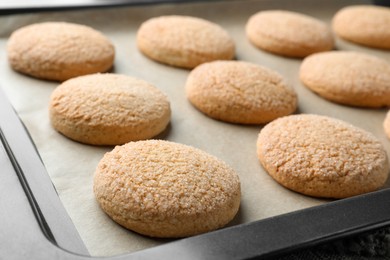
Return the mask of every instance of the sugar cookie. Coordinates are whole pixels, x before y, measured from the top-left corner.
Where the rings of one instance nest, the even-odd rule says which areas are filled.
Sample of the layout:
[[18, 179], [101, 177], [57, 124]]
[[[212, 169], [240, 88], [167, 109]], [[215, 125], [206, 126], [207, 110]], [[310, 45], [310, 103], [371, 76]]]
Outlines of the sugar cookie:
[[338, 11], [333, 18], [332, 25], [334, 31], [339, 37], [352, 42], [370, 47], [388, 49], [390, 49], [390, 8], [371, 5], [359, 5], [357, 6], [348, 6]]
[[50, 108], [50, 117], [52, 125], [57, 131], [74, 140], [84, 143], [96, 145], [111, 145], [122, 144], [131, 141], [150, 138], [155, 136], [164, 130], [168, 124], [170, 119], [170, 105], [166, 96], [157, 88], [142, 80], [127, 76], [111, 74], [92, 74], [71, 79], [66, 81], [54, 90], [51, 97]]
[[261, 11], [251, 16], [246, 25], [246, 34], [252, 44], [261, 49], [280, 55], [292, 57], [304, 57], [310, 54], [318, 52], [331, 50], [334, 45], [334, 39], [330, 28], [323, 22], [315, 18], [302, 14], [289, 11], [273, 10]]
[[137, 41], [138, 47], [142, 53], [150, 58], [159, 62], [174, 66], [186, 68], [193, 68], [202, 63], [217, 60], [229, 60], [233, 58], [235, 54], [235, 48], [233, 40], [225, 30], [218, 25], [203, 19], [193, 17], [172, 15], [173, 16], [163, 16], [146, 20], [140, 27], [137, 34]]
[[302, 63], [300, 69], [300, 79], [307, 87], [321, 96], [331, 101], [346, 105], [365, 107], [377, 107], [390, 106], [390, 63], [377, 57], [363, 53], [343, 51], [330, 51], [311, 55], [305, 58]]
[[297, 104], [297, 96], [294, 90], [289, 86], [284, 78], [278, 73], [259, 65], [240, 61], [213, 61], [215, 62], [205, 63], [195, 68], [189, 75], [186, 84], [186, 89], [187, 97], [192, 104], [201, 111], [212, 118], [232, 123], [253, 124], [261, 124], [266, 123], [278, 117], [290, 114], [295, 111]]
[[277, 119], [264, 127], [259, 134], [257, 142], [257, 152], [259, 160], [269, 175], [282, 185], [297, 192], [312, 196], [331, 198], [344, 198], [376, 190], [383, 186], [387, 179], [389, 171], [389, 165], [386, 152], [378, 139], [370, 133], [340, 120], [323, 116], [302, 114], [289, 116]]
[[23, 27], [15, 31], [10, 37], [7, 46], [8, 59], [10, 64], [13, 69], [22, 73], [38, 78], [51, 80], [62, 81], [78, 76], [100, 72], [106, 72], [112, 67], [115, 53], [114, 47], [110, 41], [103, 35], [99, 32], [87, 26], [62, 22], [44, 22]]
[[184, 237], [206, 232], [219, 228], [230, 222], [237, 213], [240, 203], [240, 183], [238, 175], [227, 165], [222, 161], [196, 148], [176, 143], [159, 140], [148, 140], [146, 141], [131, 142], [121, 146], [117, 146], [114, 150], [104, 155], [96, 170], [94, 180], [94, 193], [102, 209], [115, 221], [126, 228], [145, 235], [155, 237]]

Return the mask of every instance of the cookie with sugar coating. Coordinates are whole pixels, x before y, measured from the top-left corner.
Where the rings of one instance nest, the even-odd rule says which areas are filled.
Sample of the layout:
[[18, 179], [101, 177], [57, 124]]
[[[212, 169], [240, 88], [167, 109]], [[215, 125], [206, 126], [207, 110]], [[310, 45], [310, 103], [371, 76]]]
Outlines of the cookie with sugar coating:
[[189, 68], [193, 68], [202, 63], [217, 60], [229, 60], [234, 58], [235, 54], [235, 46], [231, 37], [223, 28], [216, 24], [206, 20], [199, 18], [187, 16], [171, 15], [152, 18], [142, 23], [137, 33], [137, 44], [140, 51], [149, 58], [162, 63], [178, 67]]
[[280, 74], [272, 70], [256, 64], [240, 61], [213, 61], [215, 62], [205, 63], [192, 70], [188, 77], [186, 84], [186, 92], [188, 100], [198, 109], [210, 117], [226, 122], [246, 124], [261, 124], [269, 122], [278, 117], [287, 115], [292, 113], [296, 110], [297, 102], [297, 96], [294, 90]]
[[357, 5], [355, 6], [347, 6], [338, 11], [334, 16], [332, 20], [332, 26], [335, 33], [340, 37], [346, 40], [359, 44], [375, 48], [390, 49], [390, 7], [385, 7], [370, 5]]
[[302, 63], [300, 69], [300, 78], [304, 85], [321, 96], [331, 101], [345, 105], [376, 108], [381, 107], [390, 106], [390, 63], [382, 59], [375, 56], [363, 53], [347, 51], [330, 51], [311, 55], [305, 58]]
[[21, 28], [12, 33], [7, 44], [7, 51], [9, 63], [14, 70], [37, 78], [58, 81], [63, 81], [78, 76], [108, 71], [112, 66], [114, 61], [115, 51], [114, 47], [110, 40], [101, 33], [92, 28], [82, 25], [63, 22], [45, 22], [29, 25]]
[[282, 185], [289, 189], [306, 195], [329, 198], [344, 198], [377, 190], [385, 184], [389, 173], [389, 164], [386, 152], [380, 141], [371, 133], [340, 120], [324, 116], [303, 114], [289, 116], [277, 119], [267, 125], [260, 131], [257, 142], [257, 155], [262, 165], [269, 175]]
[[264, 50], [276, 54], [291, 57], [301, 58], [316, 52], [327, 51], [333, 49], [334, 41], [331, 29], [323, 22], [313, 17], [295, 12], [280, 10], [268, 10], [258, 12], [250, 17], [246, 25], [246, 34], [251, 43], [257, 47]]
[[146, 141], [131, 142], [117, 147], [102, 158], [96, 170], [94, 178], [94, 193], [101, 207], [114, 221], [127, 228], [144, 235], [155, 237], [186, 237], [210, 231], [222, 227], [232, 220], [238, 210], [240, 203], [240, 180], [234, 170], [221, 160], [198, 149], [188, 146], [172, 142], [159, 140], [148, 140]]
[[56, 130], [69, 138], [79, 142], [95, 145], [117, 145], [132, 141], [151, 138], [162, 132], [168, 125], [171, 113], [169, 99], [160, 90], [145, 81], [124, 75], [110, 74], [92, 74], [78, 77], [65, 81], [53, 91], [49, 107], [51, 123]]

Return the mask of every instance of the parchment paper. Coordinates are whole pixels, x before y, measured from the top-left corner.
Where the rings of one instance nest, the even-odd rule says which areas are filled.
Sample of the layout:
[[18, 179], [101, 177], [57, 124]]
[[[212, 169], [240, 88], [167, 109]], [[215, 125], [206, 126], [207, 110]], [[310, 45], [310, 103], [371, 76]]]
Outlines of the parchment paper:
[[[323, 20], [329, 24], [332, 16], [337, 10], [346, 5], [368, 3], [364, 1], [276, 1], [254, 0], [252, 1], [235, 1], [207, 2], [175, 5], [171, 4], [75, 11], [14, 15], [0, 17], [0, 84], [29, 130], [64, 205], [91, 254], [95, 256], [113, 255], [131, 252], [166, 242], [166, 240], [148, 238], [124, 229], [109, 219], [98, 206], [93, 195], [92, 186], [93, 175], [97, 164], [105, 152], [109, 151], [114, 147], [96, 147], [75, 142], [59, 134], [51, 127], [48, 116], [48, 105], [51, 93], [59, 83], [35, 79], [15, 72], [8, 65], [5, 46], [8, 38], [12, 31], [22, 26], [36, 22], [49, 21], [66, 21], [88, 25], [102, 32], [114, 43], [116, 50], [115, 66], [112, 72], [134, 76], [149, 81], [168, 95], [173, 113], [169, 129], [157, 137], [197, 147], [224, 160], [236, 170], [240, 177], [242, 185], [242, 203], [238, 214], [230, 225], [245, 223], [320, 204], [328, 201], [301, 195], [283, 188], [269, 177], [261, 167], [256, 156], [256, 138], [262, 126], [250, 126], [230, 124], [210, 119], [195, 109], [185, 98], [184, 85], [189, 71], [160, 64], [148, 59], [139, 52], [135, 43], [135, 34], [140, 24], [148, 18], [161, 15], [176, 14], [198, 16], [220, 24], [230, 33], [235, 40], [238, 60], [243, 60], [263, 65], [275, 70], [285, 76], [298, 93], [299, 99], [299, 109], [296, 113], [310, 113], [326, 115], [341, 119], [370, 131], [380, 139], [389, 153], [390, 143], [384, 133], [382, 125], [387, 109], [367, 109], [342, 106], [325, 100], [308, 90], [299, 82], [298, 73], [301, 60], [286, 58], [260, 51], [251, 45], [246, 38], [244, 28], [249, 16], [262, 9], [285, 9], [308, 14]], [[389, 52], [362, 47], [337, 39], [337, 48], [341, 50], [358, 50], [390, 60]]]

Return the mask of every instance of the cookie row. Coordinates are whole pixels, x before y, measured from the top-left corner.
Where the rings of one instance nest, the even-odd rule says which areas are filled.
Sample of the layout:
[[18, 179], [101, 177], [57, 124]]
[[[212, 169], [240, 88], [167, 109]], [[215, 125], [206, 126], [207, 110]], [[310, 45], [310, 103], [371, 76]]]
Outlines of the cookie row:
[[[115, 53], [113, 43], [99, 32], [86, 26], [74, 24], [55, 22], [48, 22], [23, 27], [13, 33], [9, 40], [7, 49], [9, 62], [14, 70], [39, 78], [61, 81], [77, 76], [94, 73], [108, 71], [113, 65]], [[170, 65], [187, 68], [193, 68], [203, 63], [215, 60], [229, 60], [235, 57], [235, 46], [233, 40], [225, 30], [217, 24], [198, 18], [193, 17], [172, 15], [153, 18], [143, 23], [140, 27], [137, 34], [137, 45], [141, 52], [152, 59]], [[334, 41], [332, 32], [325, 23], [313, 17], [289, 11], [274, 11], [260, 11], [249, 19], [246, 25], [246, 34], [250, 41], [256, 46], [264, 50], [281, 55], [293, 57], [304, 57], [317, 52], [328, 51], [334, 48]], [[372, 47], [390, 49], [390, 10], [384, 7], [364, 6], [352, 6], [341, 9], [333, 18], [333, 31], [339, 36], [347, 40]]]
[[[262, 11], [249, 18], [246, 27], [247, 36], [254, 45], [265, 50], [282, 55], [298, 57], [311, 56], [304, 60], [301, 68], [300, 77], [305, 85], [318, 94], [332, 101], [348, 105], [368, 107], [390, 106], [388, 81], [389, 64], [364, 54], [353, 53], [321, 54], [314, 57], [312, 53], [328, 51], [334, 47], [331, 30], [322, 22], [311, 17], [287, 11]], [[51, 22], [27, 26], [14, 32], [8, 41], [8, 56], [11, 67], [18, 71], [40, 78], [58, 80], [62, 81], [76, 76], [106, 71], [113, 66], [114, 58], [114, 48], [111, 42], [100, 33], [85, 26], [73, 24]], [[140, 26], [137, 35], [137, 44], [142, 53], [157, 61], [178, 67], [193, 68], [201, 64], [216, 60], [228, 60], [234, 58], [235, 53], [233, 41], [225, 30], [214, 23], [198, 18], [172, 15], [149, 19]], [[385, 44], [388, 40], [386, 28], [390, 28], [390, 12], [388, 8], [367, 6], [353, 6], [342, 9], [333, 17], [333, 30], [343, 37], [341, 28], [353, 30], [359, 24], [368, 29], [355, 32], [362, 38], [366, 37]], [[189, 87], [188, 96], [191, 102], [201, 110], [211, 116], [210, 108], [192, 94], [198, 87]], [[241, 123], [265, 123], [268, 119], [247, 120], [243, 117], [236, 116], [242, 118], [242, 122], [227, 117], [226, 121]], [[345, 24], [353, 14], [363, 14], [356, 21]], [[370, 27], [378, 22], [383, 26]], [[212, 116], [224, 120], [219, 114]], [[237, 109], [232, 112], [227, 111], [222, 113], [236, 113]], [[347, 24], [353, 24], [354, 28], [349, 28]], [[219, 107], [224, 102], [218, 102]]]
[[[111, 74], [94, 74], [78, 77], [65, 81], [53, 91], [50, 104], [50, 115], [52, 124], [57, 131], [74, 140], [92, 145], [115, 145], [133, 141], [151, 138], [162, 132], [168, 125], [171, 113], [169, 99], [160, 90], [145, 81], [128, 76]], [[265, 124], [279, 117], [291, 114], [297, 109], [297, 94], [284, 77], [276, 72], [258, 65], [241, 61], [215, 61], [200, 65], [190, 72], [185, 85], [185, 89], [188, 100], [198, 109], [208, 116], [225, 122], [245, 124]], [[300, 71], [300, 78], [305, 85], [326, 98], [339, 103], [356, 106], [377, 107], [390, 106], [390, 64], [378, 58], [361, 53], [337, 51], [313, 54], [303, 60]]]

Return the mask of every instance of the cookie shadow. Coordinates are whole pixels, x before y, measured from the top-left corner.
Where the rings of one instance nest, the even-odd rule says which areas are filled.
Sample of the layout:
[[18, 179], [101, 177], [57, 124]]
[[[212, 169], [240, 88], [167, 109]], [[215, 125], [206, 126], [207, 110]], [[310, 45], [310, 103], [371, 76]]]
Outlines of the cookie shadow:
[[245, 222], [245, 214], [242, 205], [240, 205], [239, 209], [236, 215], [235, 216], [225, 227], [230, 227], [242, 224], [246, 223]]
[[152, 138], [152, 139], [165, 140], [167, 139], [169, 135], [172, 130], [172, 126], [171, 122], [169, 122], [166, 128], [160, 133]]

